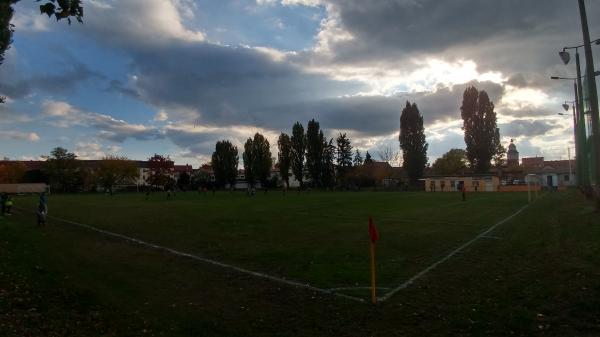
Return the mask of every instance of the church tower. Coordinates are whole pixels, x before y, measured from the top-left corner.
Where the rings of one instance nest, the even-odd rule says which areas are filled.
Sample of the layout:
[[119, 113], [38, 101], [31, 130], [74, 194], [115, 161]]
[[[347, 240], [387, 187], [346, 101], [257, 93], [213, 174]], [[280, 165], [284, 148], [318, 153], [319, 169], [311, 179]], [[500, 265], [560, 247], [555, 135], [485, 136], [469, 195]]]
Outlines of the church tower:
[[513, 139], [511, 139], [511, 143], [508, 147], [507, 158], [507, 166], [510, 167], [518, 167], [519, 165], [519, 153], [516, 148], [516, 146]]

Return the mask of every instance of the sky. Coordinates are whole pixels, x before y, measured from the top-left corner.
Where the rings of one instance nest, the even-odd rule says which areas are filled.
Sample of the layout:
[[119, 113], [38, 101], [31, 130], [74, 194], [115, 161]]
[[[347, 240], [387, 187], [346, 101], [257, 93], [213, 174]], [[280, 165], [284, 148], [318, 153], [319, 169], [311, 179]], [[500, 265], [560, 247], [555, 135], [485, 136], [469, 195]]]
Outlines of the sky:
[[[376, 160], [385, 147], [398, 150], [399, 117], [407, 100], [416, 103], [424, 118], [430, 163], [452, 148], [465, 148], [459, 109], [465, 87], [472, 85], [487, 91], [494, 103], [503, 144], [507, 146], [513, 138], [522, 157], [543, 156], [548, 159], [567, 159], [569, 147], [574, 152], [572, 118], [558, 115], [564, 102], [574, 100], [572, 81], [550, 81], [550, 76], [575, 76], [575, 65], [563, 65], [557, 51], [583, 43], [577, 1], [553, 0], [218, 0], [84, 0], [84, 24], [70, 24], [39, 15], [38, 4], [32, 0], [21, 0], [15, 7], [15, 40], [0, 68], [0, 95], [9, 98], [0, 108], [0, 157], [29, 160], [37, 159], [61, 145], [82, 159], [99, 159], [106, 155], [118, 155], [142, 161], [156, 153], [170, 156], [176, 163], [196, 166], [209, 161], [217, 140], [229, 139], [242, 150], [244, 141], [258, 131], [267, 137], [275, 157], [277, 138], [281, 132], [291, 133], [292, 124], [317, 119], [329, 138], [346, 132], [357, 150], [369, 151]], [[591, 39], [600, 38], [600, 1], [586, 0]], [[593, 46], [594, 55], [600, 54], [600, 46]]]

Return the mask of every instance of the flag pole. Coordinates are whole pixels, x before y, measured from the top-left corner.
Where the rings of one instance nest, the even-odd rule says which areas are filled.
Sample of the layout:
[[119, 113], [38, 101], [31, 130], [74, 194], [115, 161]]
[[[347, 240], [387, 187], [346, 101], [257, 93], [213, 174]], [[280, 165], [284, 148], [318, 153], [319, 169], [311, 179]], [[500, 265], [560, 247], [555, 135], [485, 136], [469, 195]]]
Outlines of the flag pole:
[[376, 278], [375, 257], [375, 243], [371, 241], [370, 245], [371, 257], [371, 300], [373, 304], [376, 304], [377, 300], [376, 293]]

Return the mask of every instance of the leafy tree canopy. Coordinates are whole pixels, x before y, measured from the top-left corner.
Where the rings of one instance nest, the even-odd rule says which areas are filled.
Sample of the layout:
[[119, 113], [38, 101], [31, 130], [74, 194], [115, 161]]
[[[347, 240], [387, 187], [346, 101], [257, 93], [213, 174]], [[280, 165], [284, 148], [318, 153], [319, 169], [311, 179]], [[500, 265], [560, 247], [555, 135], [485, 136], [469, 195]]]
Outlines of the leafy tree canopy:
[[424, 169], [427, 163], [427, 153], [428, 145], [426, 141], [422, 115], [420, 113], [416, 104], [407, 101], [405, 107], [402, 111], [400, 119], [400, 134], [399, 138], [402, 155], [404, 161], [403, 166], [410, 179], [413, 183], [423, 176]]
[[286, 133], [281, 133], [278, 140], [278, 163], [279, 167], [280, 175], [285, 184], [289, 189], [289, 173], [292, 161], [292, 143], [290, 138]]
[[296, 179], [299, 183], [301, 189], [303, 186], [304, 167], [305, 163], [304, 161], [306, 149], [306, 137], [303, 126], [297, 121], [293, 126], [292, 131], [291, 144], [292, 148], [291, 155], [291, 161], [292, 171]]
[[451, 175], [464, 173], [467, 167], [467, 162], [466, 151], [462, 149], [451, 149], [440, 158], [439, 158], [433, 163], [432, 168], [435, 174], [442, 175]]
[[461, 109], [461, 115], [463, 122], [464, 137], [466, 146], [466, 155], [472, 169], [478, 173], [485, 173], [489, 171], [492, 159], [499, 163], [505, 150], [500, 141], [500, 135], [497, 126], [497, 120], [494, 105], [490, 100], [488, 95], [484, 90], [479, 91], [473, 85], [464, 91]]
[[223, 140], [217, 142], [215, 146], [215, 150], [212, 155], [212, 161], [211, 163], [214, 173], [217, 186], [224, 187], [226, 183], [233, 187], [237, 176], [239, 160], [238, 148], [232, 144], [229, 140]]

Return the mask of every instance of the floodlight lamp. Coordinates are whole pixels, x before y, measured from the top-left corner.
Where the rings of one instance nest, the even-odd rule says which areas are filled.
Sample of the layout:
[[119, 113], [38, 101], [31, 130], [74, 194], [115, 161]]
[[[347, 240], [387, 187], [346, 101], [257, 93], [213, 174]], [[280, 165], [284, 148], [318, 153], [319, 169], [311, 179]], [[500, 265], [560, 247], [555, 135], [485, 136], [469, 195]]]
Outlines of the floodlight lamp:
[[553, 80], [557, 80], [561, 78], [558, 78], [560, 77], [554, 76], [549, 77]]
[[565, 103], [563, 104], [562, 105], [563, 109], [566, 111], [570, 110], [569, 109], [569, 105]]
[[561, 59], [565, 65], [569, 63], [570, 59], [570, 54], [565, 50], [564, 50], [560, 52], [559, 51], [559, 55]]

